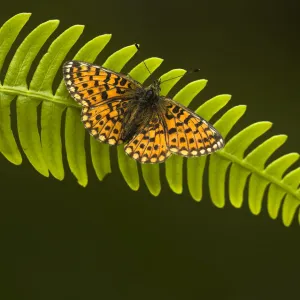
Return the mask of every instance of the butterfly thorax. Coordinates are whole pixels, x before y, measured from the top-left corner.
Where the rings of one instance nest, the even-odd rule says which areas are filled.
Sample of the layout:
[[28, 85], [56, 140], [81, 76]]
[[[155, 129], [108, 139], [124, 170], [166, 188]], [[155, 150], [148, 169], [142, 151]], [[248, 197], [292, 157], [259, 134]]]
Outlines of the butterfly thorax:
[[159, 102], [160, 98], [159, 91], [160, 93], [160, 85], [158, 81], [154, 81], [154, 83], [145, 88], [139, 89], [136, 93], [136, 99], [140, 105], [142, 105], [145, 107], [149, 107], [154, 106]]
[[160, 98], [159, 91], [160, 93], [160, 86], [158, 81], [155, 81], [155, 82], [146, 88], [144, 90], [144, 95], [143, 100], [149, 105], [156, 104], [159, 102]]

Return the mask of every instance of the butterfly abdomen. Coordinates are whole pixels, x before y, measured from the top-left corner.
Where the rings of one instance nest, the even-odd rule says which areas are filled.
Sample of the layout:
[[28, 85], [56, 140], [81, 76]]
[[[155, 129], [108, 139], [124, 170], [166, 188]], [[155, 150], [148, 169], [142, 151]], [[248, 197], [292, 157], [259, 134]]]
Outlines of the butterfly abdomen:
[[132, 101], [128, 107], [127, 111], [124, 115], [124, 124], [126, 124], [126, 126], [124, 126], [123, 138], [121, 138], [125, 141], [128, 141], [138, 132], [140, 128], [146, 125], [150, 122], [153, 113], [153, 109], [150, 104], [142, 101]]

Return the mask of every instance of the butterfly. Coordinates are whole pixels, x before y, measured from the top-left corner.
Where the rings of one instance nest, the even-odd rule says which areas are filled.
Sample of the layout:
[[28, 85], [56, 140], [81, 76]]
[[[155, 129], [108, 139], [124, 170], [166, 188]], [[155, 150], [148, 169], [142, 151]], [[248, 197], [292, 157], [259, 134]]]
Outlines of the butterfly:
[[189, 157], [195, 157], [212, 153], [224, 147], [224, 140], [218, 131], [208, 122], [186, 107], [169, 98], [160, 95], [160, 85], [163, 83], [158, 80], [146, 88], [138, 82], [128, 76], [121, 74], [100, 66], [85, 62], [72, 60], [66, 62], [63, 66], [63, 76], [68, 91], [72, 97], [82, 106], [81, 119], [86, 129], [93, 137], [101, 142], [113, 145], [125, 144], [124, 149], [127, 155], [142, 163], [162, 163], [173, 154]]

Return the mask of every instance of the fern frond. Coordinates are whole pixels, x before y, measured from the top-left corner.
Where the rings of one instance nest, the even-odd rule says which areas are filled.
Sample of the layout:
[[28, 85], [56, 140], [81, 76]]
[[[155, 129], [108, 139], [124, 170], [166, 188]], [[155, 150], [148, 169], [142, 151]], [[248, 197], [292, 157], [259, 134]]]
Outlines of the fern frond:
[[[56, 78], [62, 79], [61, 67], [66, 57], [81, 35], [84, 27], [80, 25], [73, 26], [66, 30], [55, 38], [35, 69], [29, 84], [27, 84], [29, 72], [33, 69], [33, 63], [47, 41], [57, 28], [59, 20], [51, 20], [40, 25], [28, 34], [17, 50], [10, 63], [3, 82], [0, 86], [0, 152], [11, 162], [17, 165], [21, 164], [22, 157], [11, 127], [11, 105], [16, 104], [17, 118], [17, 128], [20, 145], [32, 166], [42, 175], [49, 176], [49, 172], [60, 181], [64, 178], [63, 151], [61, 132], [64, 131], [64, 141], [68, 166], [80, 185], [86, 186], [88, 182], [85, 140], [87, 135], [80, 119], [80, 107], [68, 94], [63, 82], [53, 92], [53, 83]], [[208, 161], [208, 170], [209, 188], [212, 201], [217, 207], [223, 207], [225, 203], [227, 185], [229, 190], [229, 199], [234, 207], [242, 207], [246, 186], [248, 191], [248, 200], [250, 211], [256, 215], [260, 213], [265, 192], [267, 191], [267, 207], [271, 218], [277, 218], [282, 206], [282, 216], [284, 225], [290, 225], [300, 203], [300, 168], [288, 170], [299, 158], [299, 153], [291, 153], [283, 156], [266, 165], [269, 158], [286, 140], [286, 135], [275, 135], [265, 141], [245, 156], [246, 152], [252, 143], [270, 129], [271, 122], [258, 122], [247, 127], [227, 141], [225, 148], [207, 157], [189, 158], [186, 163], [187, 173], [187, 185], [193, 199], [199, 202], [202, 198], [202, 185], [205, 166]], [[2, 69], [5, 59], [18, 35], [31, 15], [23, 13], [10, 18], [0, 29], [0, 71]], [[111, 172], [109, 146], [89, 137], [92, 164], [99, 181]], [[131, 189], [138, 190], [140, 185], [139, 165], [125, 154], [123, 147], [119, 145], [117, 152], [119, 168], [125, 180]], [[185, 167], [185, 159], [175, 155], [169, 158], [165, 164], [166, 179], [171, 189], [179, 195], [183, 190], [183, 171]], [[90, 62], [94, 61], [112, 37], [109, 33], [95, 38], [87, 43], [79, 50], [74, 59]], [[240, 105], [227, 110], [215, 125], [225, 138], [246, 111], [246, 106]], [[151, 194], [156, 196], [161, 192], [160, 165], [141, 165], [141, 174]], [[195, 112], [209, 120], [228, 104], [231, 95], [219, 95], [202, 104]], [[136, 53], [136, 47], [132, 45], [121, 49], [110, 56], [103, 65], [119, 72]], [[207, 79], [193, 81], [184, 87], [173, 98], [187, 107], [206, 85]], [[131, 77], [142, 83], [148, 78], [149, 74], [142, 62], [128, 73]], [[160, 66], [163, 60], [159, 58], [153, 57], [146, 60], [147, 67], [153, 72]], [[166, 96], [180, 79], [176, 78], [163, 84], [161, 93]], [[161, 76], [162, 81], [186, 73], [184, 69], [174, 69]], [[300, 224], [300, 213], [297, 218]]]

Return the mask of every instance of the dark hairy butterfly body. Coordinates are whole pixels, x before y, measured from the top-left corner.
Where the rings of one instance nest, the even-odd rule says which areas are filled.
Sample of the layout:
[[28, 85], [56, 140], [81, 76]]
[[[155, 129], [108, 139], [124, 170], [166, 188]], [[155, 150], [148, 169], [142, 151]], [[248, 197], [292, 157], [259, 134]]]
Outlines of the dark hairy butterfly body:
[[71, 96], [82, 106], [81, 119], [85, 127], [92, 136], [101, 142], [112, 145], [125, 144], [125, 152], [134, 159], [142, 163], [160, 163], [165, 161], [171, 154], [175, 154], [187, 157], [195, 157], [212, 153], [224, 147], [224, 140], [218, 131], [209, 123], [186, 107], [169, 98], [160, 95], [160, 85], [164, 82], [156, 81], [148, 87], [144, 87], [138, 82], [127, 76], [99, 66], [85, 62], [77, 61], [67, 61], [63, 67], [63, 73], [66, 86]]

